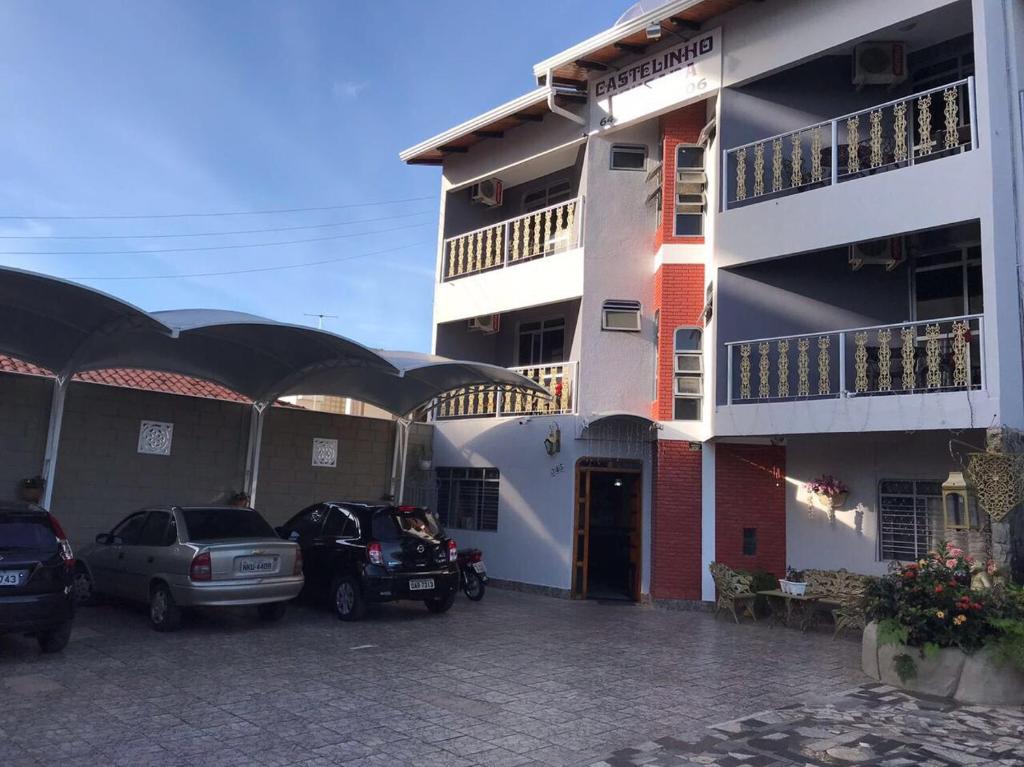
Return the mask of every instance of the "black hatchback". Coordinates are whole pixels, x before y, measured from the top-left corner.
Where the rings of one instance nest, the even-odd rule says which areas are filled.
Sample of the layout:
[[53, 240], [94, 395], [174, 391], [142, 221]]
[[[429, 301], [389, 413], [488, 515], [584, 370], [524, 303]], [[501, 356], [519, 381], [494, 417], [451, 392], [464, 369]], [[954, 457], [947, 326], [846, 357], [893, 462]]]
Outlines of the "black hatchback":
[[357, 620], [364, 615], [368, 604], [402, 600], [421, 600], [431, 612], [443, 613], [453, 605], [459, 584], [456, 543], [448, 537], [434, 513], [422, 507], [382, 505], [347, 502], [322, 502], [304, 509], [277, 530], [283, 538], [298, 542], [302, 550], [306, 580], [305, 591], [318, 599], [326, 597], [342, 620]]
[[19, 633], [35, 636], [43, 652], [59, 652], [69, 641], [74, 611], [73, 578], [75, 560], [67, 538], [55, 517], [35, 505], [0, 502], [0, 633]]

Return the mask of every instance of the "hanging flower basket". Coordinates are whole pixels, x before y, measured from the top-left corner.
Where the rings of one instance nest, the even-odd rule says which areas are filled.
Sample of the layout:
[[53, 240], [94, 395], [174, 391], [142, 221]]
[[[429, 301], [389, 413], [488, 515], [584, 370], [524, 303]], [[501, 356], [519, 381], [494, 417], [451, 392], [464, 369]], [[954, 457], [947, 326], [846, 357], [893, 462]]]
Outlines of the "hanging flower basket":
[[805, 484], [806, 491], [817, 500], [818, 504], [828, 512], [831, 513], [845, 505], [849, 494], [849, 488], [840, 480], [831, 475], [824, 475]]

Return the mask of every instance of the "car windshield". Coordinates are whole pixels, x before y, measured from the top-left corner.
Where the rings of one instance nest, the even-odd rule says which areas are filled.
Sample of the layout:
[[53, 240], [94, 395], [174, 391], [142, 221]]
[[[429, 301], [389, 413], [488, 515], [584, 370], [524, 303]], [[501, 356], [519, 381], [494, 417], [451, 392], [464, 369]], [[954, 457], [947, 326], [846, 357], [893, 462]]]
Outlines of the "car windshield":
[[435, 514], [431, 510], [420, 508], [407, 509], [400, 508], [391, 510], [391, 517], [402, 532], [437, 538], [443, 534], [441, 526]]
[[46, 522], [42, 519], [30, 519], [23, 517], [10, 517], [0, 516], [0, 549], [9, 550], [27, 550], [56, 551], [57, 543], [55, 535]]
[[272, 538], [277, 537], [270, 525], [255, 510], [239, 508], [214, 508], [210, 509], [186, 509], [182, 511], [189, 541], [202, 541], [224, 539], [262, 538]]

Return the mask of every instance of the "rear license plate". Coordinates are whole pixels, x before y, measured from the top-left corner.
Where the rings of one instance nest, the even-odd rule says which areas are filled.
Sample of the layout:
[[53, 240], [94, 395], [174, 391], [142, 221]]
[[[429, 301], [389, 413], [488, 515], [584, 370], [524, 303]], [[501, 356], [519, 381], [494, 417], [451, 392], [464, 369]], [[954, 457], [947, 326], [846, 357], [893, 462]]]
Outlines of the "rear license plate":
[[484, 563], [481, 561], [473, 563], [473, 567], [476, 572], [480, 574], [486, 574], [486, 569]]
[[250, 556], [237, 558], [237, 571], [241, 574], [254, 574], [273, 573], [277, 568], [277, 558], [269, 556]]
[[422, 579], [411, 579], [409, 582], [409, 587], [410, 591], [425, 590], [433, 590], [435, 587], [435, 581], [431, 578], [426, 578]]
[[22, 585], [26, 578], [27, 574], [27, 570], [0, 570], [0, 586], [16, 587]]

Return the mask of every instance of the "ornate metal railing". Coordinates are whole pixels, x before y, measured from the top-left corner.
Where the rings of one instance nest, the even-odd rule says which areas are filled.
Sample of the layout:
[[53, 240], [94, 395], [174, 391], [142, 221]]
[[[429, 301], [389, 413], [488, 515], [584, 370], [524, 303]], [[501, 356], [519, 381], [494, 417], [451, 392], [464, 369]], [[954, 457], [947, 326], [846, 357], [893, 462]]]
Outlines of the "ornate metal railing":
[[982, 335], [982, 314], [959, 317], [726, 343], [727, 358], [728, 404], [877, 395], [887, 395], [980, 389], [984, 383]]
[[728, 183], [723, 184], [723, 210], [783, 195], [837, 183], [977, 148], [977, 128], [975, 120], [974, 77], [964, 79], [827, 121], [723, 151], [723, 165]]
[[577, 362], [566, 362], [545, 365], [516, 367], [510, 369], [539, 384], [550, 393], [548, 397], [519, 390], [509, 391], [487, 386], [472, 386], [456, 390], [439, 399], [435, 407], [435, 417], [441, 419], [528, 415], [548, 415], [574, 413]]
[[489, 270], [502, 268], [572, 249], [580, 245], [583, 198], [580, 197], [493, 225], [455, 236], [444, 240], [444, 257], [441, 279], [447, 281]]

